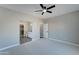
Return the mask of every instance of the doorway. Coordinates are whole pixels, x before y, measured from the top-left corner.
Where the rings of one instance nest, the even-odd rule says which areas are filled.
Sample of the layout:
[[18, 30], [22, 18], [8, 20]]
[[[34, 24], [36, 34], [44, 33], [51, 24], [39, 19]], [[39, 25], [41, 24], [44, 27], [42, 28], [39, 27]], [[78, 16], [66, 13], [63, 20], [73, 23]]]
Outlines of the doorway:
[[46, 23], [47, 24], [43, 24], [43, 36], [44, 38], [48, 38], [48, 24]]
[[24, 21], [20, 21], [20, 26], [19, 24], [20, 30], [20, 44], [21, 44], [32, 41], [32, 38], [31, 38], [29, 33], [32, 33], [32, 29], [30, 25], [32, 24], [29, 22]]
[[40, 24], [40, 38], [48, 38], [48, 24], [47, 23], [45, 24]]
[[24, 36], [24, 25], [22, 24], [20, 24], [20, 38], [23, 38]]
[[41, 22], [40, 27], [40, 38], [43, 38], [43, 24]]

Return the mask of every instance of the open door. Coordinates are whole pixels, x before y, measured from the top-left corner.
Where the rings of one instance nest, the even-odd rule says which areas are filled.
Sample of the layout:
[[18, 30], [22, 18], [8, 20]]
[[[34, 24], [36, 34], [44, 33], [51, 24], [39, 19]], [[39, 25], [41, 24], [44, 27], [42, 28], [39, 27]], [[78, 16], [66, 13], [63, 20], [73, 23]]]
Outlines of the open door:
[[48, 24], [44, 24], [43, 27], [43, 32], [44, 38], [48, 38]]

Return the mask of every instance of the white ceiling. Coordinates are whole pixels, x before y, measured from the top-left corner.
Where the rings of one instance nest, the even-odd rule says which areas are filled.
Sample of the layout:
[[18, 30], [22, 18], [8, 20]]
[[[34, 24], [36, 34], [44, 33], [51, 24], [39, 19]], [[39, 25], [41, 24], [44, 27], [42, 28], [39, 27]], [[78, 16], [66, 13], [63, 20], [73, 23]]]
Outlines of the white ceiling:
[[[56, 4], [56, 7], [50, 10], [54, 13], [50, 14], [51, 13], [46, 13], [43, 15], [41, 15], [41, 12], [35, 12], [33, 11], [40, 10], [41, 10], [41, 8], [39, 4], [0, 4], [0, 6], [8, 8], [19, 12], [30, 14], [36, 16], [34, 17], [42, 18], [42, 19], [56, 16], [62, 15], [70, 12], [77, 11], [79, 10], [79, 4]], [[49, 4], [45, 5], [47, 4], [44, 5], [48, 7], [52, 5]]]

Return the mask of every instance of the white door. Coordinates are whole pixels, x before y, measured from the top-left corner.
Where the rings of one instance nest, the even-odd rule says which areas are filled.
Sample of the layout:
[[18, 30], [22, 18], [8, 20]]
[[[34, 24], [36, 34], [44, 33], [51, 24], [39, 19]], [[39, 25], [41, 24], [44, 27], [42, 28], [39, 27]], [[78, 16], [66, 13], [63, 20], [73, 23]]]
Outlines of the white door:
[[43, 32], [44, 38], [48, 38], [48, 24], [44, 24], [43, 29], [43, 31], [44, 33]]

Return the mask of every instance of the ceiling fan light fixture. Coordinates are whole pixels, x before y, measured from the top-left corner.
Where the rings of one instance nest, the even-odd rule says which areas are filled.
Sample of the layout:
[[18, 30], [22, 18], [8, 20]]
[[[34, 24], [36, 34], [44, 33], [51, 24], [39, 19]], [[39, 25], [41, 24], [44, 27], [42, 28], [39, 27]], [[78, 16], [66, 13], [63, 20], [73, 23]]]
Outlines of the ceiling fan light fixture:
[[47, 12], [48, 13], [52, 13], [52, 11], [48, 10], [54, 8], [56, 6], [54, 5], [53, 5], [49, 7], [47, 7], [42, 4], [40, 4], [40, 6], [42, 9], [43, 10], [38, 10], [35, 12], [42, 12], [41, 15], [42, 15]]
[[44, 9], [43, 12], [46, 12], [48, 10]]

